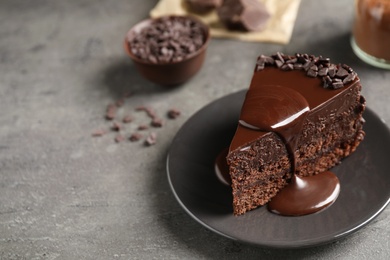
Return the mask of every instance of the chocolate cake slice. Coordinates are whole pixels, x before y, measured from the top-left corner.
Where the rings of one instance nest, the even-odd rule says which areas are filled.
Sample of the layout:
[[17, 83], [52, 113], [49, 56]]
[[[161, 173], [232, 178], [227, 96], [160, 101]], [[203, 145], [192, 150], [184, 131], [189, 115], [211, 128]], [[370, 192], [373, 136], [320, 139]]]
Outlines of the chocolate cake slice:
[[275, 195], [289, 183], [293, 175], [303, 177], [312, 176], [328, 170], [353, 152], [364, 138], [364, 132], [362, 128], [364, 121], [362, 115], [365, 108], [365, 100], [361, 94], [360, 80], [356, 73], [348, 66], [344, 64], [332, 64], [329, 59], [305, 54], [298, 54], [291, 56], [278, 53], [271, 56], [261, 55], [258, 59], [252, 80], [244, 102], [236, 132], [232, 140], [227, 158], [232, 184], [234, 214], [239, 215], [263, 205], [270, 201]]

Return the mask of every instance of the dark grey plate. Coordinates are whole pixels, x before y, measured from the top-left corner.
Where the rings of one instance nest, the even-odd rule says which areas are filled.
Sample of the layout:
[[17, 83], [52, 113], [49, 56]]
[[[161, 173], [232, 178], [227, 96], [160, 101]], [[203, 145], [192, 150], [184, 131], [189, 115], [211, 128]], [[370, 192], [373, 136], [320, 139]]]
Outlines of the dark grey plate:
[[185, 123], [174, 139], [167, 158], [167, 170], [169, 182], [173, 192], [178, 201], [187, 213], [204, 226], [219, 234], [232, 239], [261, 246], [279, 248], [293, 248], [314, 246], [331, 242], [354, 232], [368, 223], [382, 211], [390, 201], [390, 162], [389, 158], [390, 150], [390, 131], [374, 112], [367, 108], [364, 115], [366, 122], [364, 129], [366, 133], [365, 139], [355, 152], [332, 170], [339, 178], [341, 185], [341, 192], [335, 203], [327, 209], [316, 214], [297, 217], [286, 217], [272, 214], [264, 207], [251, 211], [242, 216], [237, 217], [232, 214], [232, 197], [230, 188], [219, 181], [214, 170], [214, 160], [221, 150], [228, 146], [235, 130], [245, 91], [240, 91], [217, 100], [200, 110]]

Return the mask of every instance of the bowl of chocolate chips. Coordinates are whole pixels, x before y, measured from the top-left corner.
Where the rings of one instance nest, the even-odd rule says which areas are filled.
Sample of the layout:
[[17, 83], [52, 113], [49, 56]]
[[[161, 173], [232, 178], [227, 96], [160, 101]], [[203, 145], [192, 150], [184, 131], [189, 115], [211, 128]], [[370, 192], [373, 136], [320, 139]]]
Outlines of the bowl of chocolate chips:
[[197, 73], [203, 64], [210, 35], [208, 26], [196, 18], [191, 16], [181, 16], [171, 15], [148, 19], [140, 22], [130, 29], [126, 36], [124, 46], [126, 52], [130, 57], [139, 73], [147, 79], [157, 84], [166, 86], [179, 85], [185, 82]]

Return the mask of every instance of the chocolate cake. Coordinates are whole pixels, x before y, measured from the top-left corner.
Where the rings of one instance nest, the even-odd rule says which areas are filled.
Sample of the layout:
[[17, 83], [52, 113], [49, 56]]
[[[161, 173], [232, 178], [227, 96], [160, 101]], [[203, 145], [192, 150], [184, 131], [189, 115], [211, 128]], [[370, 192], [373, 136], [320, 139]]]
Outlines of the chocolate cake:
[[317, 57], [313, 55], [299, 54], [291, 56], [278, 53], [271, 56], [261, 55], [258, 59], [251, 83], [242, 108], [238, 125], [230, 146], [227, 158], [232, 184], [234, 214], [239, 215], [263, 205], [268, 202], [296, 176], [301, 178], [315, 175], [327, 171], [353, 152], [364, 138], [364, 132], [362, 128], [364, 121], [362, 115], [365, 108], [365, 100], [361, 93], [361, 86], [359, 78], [352, 68], [344, 64], [332, 64], [329, 58]]

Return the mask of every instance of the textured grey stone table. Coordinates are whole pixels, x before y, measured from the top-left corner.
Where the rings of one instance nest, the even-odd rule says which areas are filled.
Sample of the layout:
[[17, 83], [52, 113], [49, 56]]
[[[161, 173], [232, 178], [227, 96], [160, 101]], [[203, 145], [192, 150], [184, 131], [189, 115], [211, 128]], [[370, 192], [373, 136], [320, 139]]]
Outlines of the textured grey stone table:
[[[148, 11], [156, 4], [156, 0], [74, 1], [42, 1], [2, 0], [0, 6], [0, 259], [278, 259], [390, 259], [390, 208], [386, 209], [367, 226], [343, 240], [327, 245], [314, 248], [294, 250], [269, 250], [235, 242], [213, 233], [199, 224], [184, 212], [171, 193], [166, 176], [165, 161], [168, 148], [175, 134], [184, 122], [201, 107], [215, 99], [248, 86], [256, 56], [261, 52], [268, 53], [279, 51], [287, 53], [303, 52], [326, 55], [338, 62], [343, 62], [353, 66], [360, 75], [369, 107], [386, 121], [390, 123], [390, 72], [373, 68], [363, 63], [352, 53], [349, 43], [353, 7], [351, 1], [302, 1], [292, 39], [288, 45], [261, 43], [249, 43], [219, 39], [211, 40], [204, 67], [191, 81], [177, 88], [167, 89], [148, 82], [139, 76], [122, 49], [122, 40], [128, 28], [149, 15]], [[93, 130], [111, 126], [103, 117], [106, 106], [120, 98], [127, 91], [134, 92], [121, 109], [122, 113], [129, 110], [135, 115], [135, 122], [126, 126], [127, 134], [147, 119], [141, 112], [133, 112], [137, 105], [150, 105], [163, 117], [168, 109], [175, 105], [183, 114], [175, 120], [166, 119], [164, 128], [152, 129], [158, 133], [158, 144], [149, 147], [127, 141], [114, 143], [114, 132], [98, 138], [90, 137]]]

